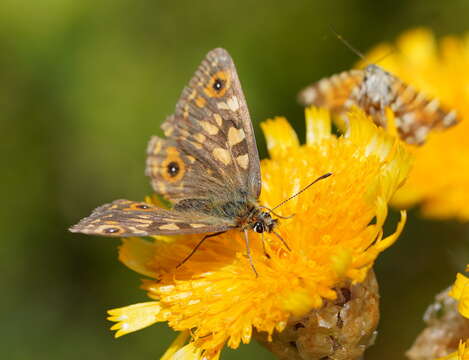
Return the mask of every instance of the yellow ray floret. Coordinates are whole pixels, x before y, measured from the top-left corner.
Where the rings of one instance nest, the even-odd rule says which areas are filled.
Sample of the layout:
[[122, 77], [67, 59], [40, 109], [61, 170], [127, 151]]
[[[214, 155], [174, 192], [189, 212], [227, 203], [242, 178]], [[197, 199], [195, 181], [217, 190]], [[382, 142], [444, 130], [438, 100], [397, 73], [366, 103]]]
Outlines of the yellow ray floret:
[[458, 310], [464, 317], [469, 318], [469, 278], [459, 273], [458, 272], [456, 280], [453, 286], [450, 291], [449, 295], [457, 300], [458, 300]]
[[271, 159], [261, 161], [263, 191], [258, 203], [268, 207], [273, 207], [325, 173], [332, 172], [332, 176], [320, 182], [276, 210], [282, 216], [296, 215], [288, 219], [280, 219], [276, 229], [290, 247], [289, 252], [276, 236], [264, 233], [268, 258], [264, 254], [260, 234], [250, 232], [252, 258], [260, 277], [255, 276], [245, 255], [246, 248], [240, 231], [234, 230], [207, 240], [183, 266], [175, 268], [201, 239], [201, 235], [185, 236], [173, 242], [161, 241], [148, 242], [137, 238], [126, 239], [120, 250], [120, 259], [131, 268], [154, 279], [144, 281], [143, 287], [154, 302], [113, 310], [111, 320], [118, 321], [118, 335], [134, 331], [157, 321], [166, 321], [175, 330], [184, 332], [191, 331], [190, 343], [185, 344], [186, 339], [172, 346], [164, 359], [216, 359], [224, 345], [234, 348], [251, 340], [253, 329], [270, 335], [284, 329], [290, 316], [300, 316], [322, 305], [324, 300], [337, 298], [334, 288], [342, 284], [363, 281], [379, 253], [388, 247], [397, 239], [405, 224], [405, 212], [401, 213], [401, 219], [394, 233], [388, 236], [383, 235], [383, 225], [387, 216], [387, 202], [403, 182], [410, 168], [412, 157], [398, 140], [377, 127], [359, 110], [355, 109], [349, 114], [350, 126], [344, 136], [332, 135], [329, 113], [318, 109], [307, 109], [307, 145], [300, 146], [296, 133], [283, 117], [267, 121], [262, 125]]
[[128, 333], [136, 331], [151, 325], [158, 321], [162, 321], [160, 316], [161, 308], [159, 302], [154, 301], [152, 302], [140, 303], [121, 308], [114, 309], [108, 311], [109, 315], [108, 320], [116, 322], [116, 324], [112, 326], [111, 330], [117, 330], [114, 336], [119, 337]]
[[[290, 148], [299, 146], [299, 141], [296, 133], [285, 119], [281, 118], [276, 118], [273, 120], [269, 120], [261, 124], [261, 126], [265, 133], [267, 143], [267, 147], [270, 154], [277, 156], [283, 154], [287, 154]], [[267, 127], [269, 130], [267, 133], [265, 130]]]

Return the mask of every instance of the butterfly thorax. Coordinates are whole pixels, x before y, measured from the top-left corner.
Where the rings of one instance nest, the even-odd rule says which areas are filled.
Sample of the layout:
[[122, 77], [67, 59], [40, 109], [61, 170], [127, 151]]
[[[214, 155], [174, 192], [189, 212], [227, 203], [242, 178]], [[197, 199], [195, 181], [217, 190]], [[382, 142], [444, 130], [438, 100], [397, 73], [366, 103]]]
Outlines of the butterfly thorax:
[[261, 209], [255, 200], [249, 199], [245, 193], [239, 193], [236, 200], [232, 200], [222, 201], [213, 199], [185, 199], [174, 205], [174, 210], [181, 212], [193, 212], [202, 213], [218, 219], [222, 219], [225, 222], [231, 222], [231, 226], [242, 230], [251, 229], [259, 233], [272, 231], [278, 221], [272, 218], [270, 214]]
[[382, 109], [390, 104], [394, 97], [392, 90], [392, 83], [393, 79], [391, 75], [378, 66], [371, 64], [366, 67], [364, 79], [360, 91], [360, 98], [367, 103], [362, 105], [373, 106]]

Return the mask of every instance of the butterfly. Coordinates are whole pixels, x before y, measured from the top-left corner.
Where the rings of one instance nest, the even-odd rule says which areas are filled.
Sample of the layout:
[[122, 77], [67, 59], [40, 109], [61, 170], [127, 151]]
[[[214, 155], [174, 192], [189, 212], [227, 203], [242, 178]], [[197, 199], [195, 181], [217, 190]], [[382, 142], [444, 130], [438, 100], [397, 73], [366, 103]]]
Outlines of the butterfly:
[[[153, 189], [175, 205], [169, 210], [163, 209], [149, 203], [126, 200], [118, 200], [95, 209], [91, 215], [69, 229], [73, 232], [96, 235], [125, 237], [134, 236], [197, 234], [207, 233], [180, 265], [188, 259], [207, 238], [219, 235], [228, 230], [236, 228], [243, 232], [250, 265], [257, 275], [250, 253], [248, 232], [252, 230], [258, 233], [272, 232], [288, 246], [274, 229], [278, 221], [271, 216], [271, 210], [259, 205], [258, 200], [261, 190], [260, 164], [255, 137], [248, 109], [233, 61], [226, 50], [218, 48], [210, 51], [200, 65], [177, 103], [175, 113], [167, 118], [162, 126], [166, 139], [155, 136], [151, 138], [147, 150], [146, 175], [150, 177]], [[315, 181], [331, 175], [327, 173]]]
[[385, 109], [389, 107], [394, 112], [396, 127], [401, 138], [408, 143], [419, 145], [423, 144], [431, 130], [441, 130], [454, 125], [458, 122], [456, 110], [447, 111], [442, 108], [438, 99], [431, 99], [377, 65], [371, 64], [362, 69], [356, 69], [343, 72], [321, 80], [305, 88], [299, 93], [298, 100], [303, 106], [312, 105], [329, 108], [336, 115], [343, 116], [354, 105], [361, 107], [373, 120], [378, 126], [387, 127]]

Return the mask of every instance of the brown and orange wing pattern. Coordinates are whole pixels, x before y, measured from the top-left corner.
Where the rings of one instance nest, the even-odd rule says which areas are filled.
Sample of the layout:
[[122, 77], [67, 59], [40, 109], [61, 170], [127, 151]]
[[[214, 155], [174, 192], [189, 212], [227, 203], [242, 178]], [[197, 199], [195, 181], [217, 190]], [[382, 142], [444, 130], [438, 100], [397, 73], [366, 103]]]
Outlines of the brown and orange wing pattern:
[[[175, 202], [189, 198], [202, 198], [231, 200], [237, 194], [243, 192], [256, 199], [261, 190], [259, 159], [252, 125], [246, 103], [233, 61], [224, 49], [216, 49], [209, 52], [184, 90], [177, 104], [175, 114], [169, 117], [162, 127], [168, 140], [153, 137], [149, 145], [146, 172], [151, 178], [155, 191]], [[174, 167], [168, 167], [172, 160], [179, 165], [179, 173], [172, 177], [170, 173]]]
[[324, 107], [329, 109], [336, 114], [341, 114], [346, 110], [348, 105], [347, 102], [350, 98], [353, 91], [355, 89], [361, 84], [364, 78], [364, 70], [350, 70], [322, 79], [315, 83], [305, 88], [298, 94], [298, 102], [304, 106], [308, 106], [312, 105], [320, 107]]
[[437, 130], [443, 130], [458, 123], [456, 110], [447, 110], [443, 108], [438, 99], [426, 97], [423, 93], [416, 90], [411, 86], [395, 77], [391, 89], [393, 96], [393, 100], [389, 105], [395, 115], [397, 128], [402, 139], [406, 142], [419, 145], [424, 143], [430, 131]]
[[456, 111], [448, 111], [442, 108], [438, 100], [429, 98], [387, 71], [376, 65], [370, 64], [363, 70], [353, 70], [340, 73], [329, 78], [325, 78], [301, 91], [299, 95], [299, 102], [304, 105], [313, 105], [328, 108], [334, 115], [344, 115], [354, 105], [360, 107], [369, 115], [377, 125], [387, 127], [386, 110], [387, 106], [394, 112], [397, 129], [401, 138], [408, 143], [420, 145], [424, 143], [430, 131], [435, 130], [442, 130], [454, 125], [458, 122]]
[[91, 215], [83, 219], [77, 224], [71, 227], [69, 231], [93, 235], [124, 237], [135, 236], [170, 235], [185, 234], [204, 233], [224, 231], [232, 227], [230, 224], [220, 222], [220, 219], [200, 214], [189, 212], [182, 212], [165, 210], [144, 202], [137, 202], [126, 200], [117, 200], [111, 203], [103, 205], [94, 210]]

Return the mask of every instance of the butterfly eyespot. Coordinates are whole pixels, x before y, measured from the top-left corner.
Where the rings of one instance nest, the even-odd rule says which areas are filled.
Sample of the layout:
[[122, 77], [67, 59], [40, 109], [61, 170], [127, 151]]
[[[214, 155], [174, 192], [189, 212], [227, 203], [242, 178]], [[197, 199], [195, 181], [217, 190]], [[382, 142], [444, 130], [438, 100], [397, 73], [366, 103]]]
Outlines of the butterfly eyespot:
[[174, 147], [167, 147], [167, 156], [165, 160], [161, 163], [160, 168], [160, 173], [164, 180], [174, 183], [182, 179], [185, 173], [185, 164], [181, 157], [180, 158], [179, 151]]
[[125, 211], [146, 210], [151, 210], [151, 209], [150, 205], [143, 203], [131, 203], [128, 208], [124, 208], [123, 210]]
[[167, 166], [167, 171], [169, 175], [169, 176], [174, 177], [179, 173], [180, 169], [178, 163], [173, 161], [174, 162], [170, 162]]
[[203, 89], [206, 95], [211, 98], [219, 98], [224, 96], [231, 83], [230, 74], [222, 70], [214, 74], [210, 79], [207, 86]]
[[103, 230], [105, 234], [106, 233], [111, 234], [115, 234], [121, 232], [121, 229], [116, 227], [108, 227]]
[[221, 91], [224, 86], [224, 81], [218, 78], [216, 78], [212, 86], [215, 91]]

